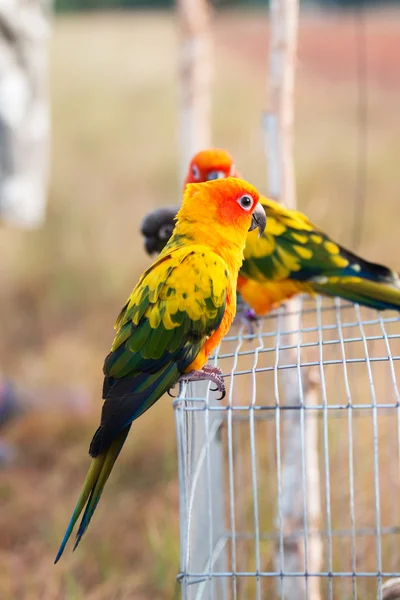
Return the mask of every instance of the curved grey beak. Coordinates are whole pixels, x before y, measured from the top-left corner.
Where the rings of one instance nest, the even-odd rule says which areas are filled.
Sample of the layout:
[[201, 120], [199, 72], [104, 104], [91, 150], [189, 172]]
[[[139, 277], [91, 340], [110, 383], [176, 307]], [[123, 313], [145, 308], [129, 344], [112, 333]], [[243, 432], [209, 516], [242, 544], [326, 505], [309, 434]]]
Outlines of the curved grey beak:
[[252, 217], [251, 225], [248, 231], [252, 231], [258, 226], [259, 232], [258, 238], [263, 234], [265, 229], [267, 220], [265, 211], [262, 205], [258, 202], [253, 212]]

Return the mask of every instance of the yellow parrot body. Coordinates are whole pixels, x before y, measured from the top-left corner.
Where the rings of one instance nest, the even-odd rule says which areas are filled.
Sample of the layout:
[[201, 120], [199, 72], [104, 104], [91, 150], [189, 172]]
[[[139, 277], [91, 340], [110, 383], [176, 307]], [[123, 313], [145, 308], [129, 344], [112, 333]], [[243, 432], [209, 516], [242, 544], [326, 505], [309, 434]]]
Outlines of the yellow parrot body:
[[209, 379], [224, 386], [220, 374], [203, 369], [209, 355], [229, 329], [235, 314], [237, 275], [243, 260], [243, 251], [247, 232], [251, 226], [265, 227], [265, 214], [258, 202], [258, 192], [246, 182], [231, 178], [224, 180], [187, 186], [172, 237], [153, 265], [143, 274], [122, 310], [116, 322], [116, 334], [109, 354], [104, 362], [103, 406], [100, 426], [93, 437], [89, 450], [92, 460], [85, 482], [56, 558], [58, 562], [78, 518], [84, 512], [76, 537], [76, 547], [88, 526], [110, 473], [128, 434], [132, 423], [155, 403], [162, 395], [183, 378]]
[[[153, 359], [161, 358], [170, 339], [164, 332], [177, 331], [184, 317], [188, 322], [187, 327], [178, 333], [187, 336], [186, 328], [193, 327], [193, 323], [197, 323], [199, 331], [207, 330], [208, 335], [193, 361], [185, 367], [184, 372], [201, 369], [207, 361], [209, 355], [219, 343], [229, 329], [236, 311], [236, 276], [239, 266], [229, 257], [226, 262], [207, 245], [192, 244], [182, 247], [182, 232], [185, 228], [182, 224], [178, 230], [179, 243], [172, 237], [168, 246], [142, 278], [123, 309], [117, 322], [118, 331], [110, 353], [116, 352], [124, 341], [125, 337], [131, 334], [131, 324], [137, 327], [144, 315], [148, 321], [148, 334], [131, 341], [130, 349], [139, 353], [144, 342], [151, 343], [150, 335], [154, 337]], [[124, 355], [124, 359], [131, 362], [114, 361], [108, 372], [109, 376], [124, 376], [128, 371], [134, 358], [130, 355]], [[151, 298], [151, 303], [146, 304], [147, 296]], [[212, 324], [211, 329], [207, 329], [207, 323]], [[159, 282], [165, 282], [161, 290]], [[141, 306], [146, 306], [144, 314]], [[212, 302], [212, 308], [206, 303]]]
[[264, 315], [276, 308], [283, 302], [301, 293], [313, 293], [310, 286], [289, 280], [277, 282], [272, 282], [262, 283], [239, 275], [237, 285], [237, 289], [245, 303], [251, 307], [257, 315]]

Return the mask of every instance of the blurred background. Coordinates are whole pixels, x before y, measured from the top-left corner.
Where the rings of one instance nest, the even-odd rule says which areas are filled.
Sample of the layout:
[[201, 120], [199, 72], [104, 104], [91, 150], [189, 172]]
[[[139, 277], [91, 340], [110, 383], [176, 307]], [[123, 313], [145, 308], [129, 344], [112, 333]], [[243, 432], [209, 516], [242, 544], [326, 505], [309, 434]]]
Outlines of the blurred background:
[[[11, 406], [16, 409], [0, 412], [3, 459], [0, 476], [0, 597], [4, 600], [49, 600], [172, 599], [177, 593], [175, 578], [179, 566], [178, 493], [175, 434], [171, 400], [167, 397], [136, 422], [87, 535], [75, 555], [69, 552], [55, 568], [52, 563], [89, 463], [88, 445], [98, 422], [101, 404], [102, 364], [112, 342], [114, 320], [142, 270], [149, 264], [138, 229], [142, 217], [154, 207], [176, 203], [180, 199], [178, 122], [179, 118], [179, 31], [171, 0], [57, 0], [53, 16], [47, 3], [33, 0], [26, 6], [35, 18], [23, 21], [31, 44], [42, 35], [46, 42], [36, 56], [28, 43], [20, 49], [8, 24], [22, 3], [12, 2], [0, 10], [0, 151], [3, 161], [0, 173], [0, 374], [0, 407]], [[296, 136], [295, 155], [299, 208], [334, 238], [368, 258], [400, 270], [398, 247], [400, 126], [399, 111], [400, 77], [400, 2], [327, 2], [301, 2], [296, 100]], [[242, 174], [261, 189], [266, 191], [266, 170], [260, 114], [267, 108], [268, 13], [265, 2], [222, 1], [214, 7], [212, 26], [216, 60], [213, 94], [213, 144], [230, 149]], [[6, 60], [30, 68], [41, 73], [27, 96], [39, 95], [40, 127], [33, 127], [33, 141], [22, 153], [21, 164], [35, 156], [31, 171], [42, 178], [35, 210], [27, 207], [18, 218], [10, 218], [10, 202], [1, 197], [1, 186], [7, 179], [7, 144], [13, 127], [18, 85], [8, 94], [5, 73]], [[47, 106], [50, 110], [51, 144], [47, 145]], [[50, 174], [47, 185], [48, 155]]]

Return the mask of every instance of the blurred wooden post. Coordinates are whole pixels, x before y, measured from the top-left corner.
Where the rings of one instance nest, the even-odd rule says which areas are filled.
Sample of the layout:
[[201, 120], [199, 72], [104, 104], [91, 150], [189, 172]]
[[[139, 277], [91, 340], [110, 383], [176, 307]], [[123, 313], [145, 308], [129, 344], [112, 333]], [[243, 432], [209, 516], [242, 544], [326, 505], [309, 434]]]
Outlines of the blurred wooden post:
[[[322, 556], [322, 545], [319, 536], [308, 537], [307, 557], [303, 537], [290, 538], [291, 534], [304, 530], [307, 521], [307, 530], [318, 530], [321, 510], [319, 483], [317, 421], [305, 414], [304, 423], [305, 463], [306, 482], [303, 481], [302, 442], [302, 417], [300, 411], [284, 412], [282, 439], [282, 466], [281, 509], [283, 536], [283, 564], [281, 564], [280, 548], [278, 543], [275, 559], [276, 570], [287, 573], [320, 572]], [[296, 193], [293, 154], [294, 92], [299, 0], [270, 0], [269, 106], [270, 110], [265, 119], [269, 190], [270, 196], [281, 201], [290, 208], [296, 209]], [[316, 382], [302, 376], [300, 384], [297, 369], [284, 369], [283, 374], [285, 404], [297, 407], [302, 404], [301, 384], [304, 402], [309, 405], [316, 402]], [[302, 576], [285, 578], [283, 596], [286, 600], [321, 600], [320, 583], [317, 577], [306, 578]], [[285, 331], [294, 332], [298, 329], [298, 318], [299, 302], [295, 299], [288, 303], [283, 325]], [[297, 353], [298, 333], [292, 333], [284, 337], [283, 343], [294, 347], [282, 353], [285, 362], [296, 364], [298, 360]], [[304, 496], [307, 500], [306, 512], [304, 506]]]
[[33, 228], [42, 224], [45, 215], [48, 169], [49, 129], [49, 105], [47, 91], [47, 44], [49, 28], [49, 2], [45, 0], [31, 0], [27, 2], [20, 0], [9, 0], [0, 3], [0, 220], [20, 227]]
[[181, 34], [180, 57], [180, 83], [181, 103], [180, 114], [181, 158], [180, 183], [184, 180], [190, 160], [195, 153], [211, 146], [211, 87], [212, 65], [212, 44], [210, 28], [210, 7], [207, 0], [177, 0], [178, 11]]

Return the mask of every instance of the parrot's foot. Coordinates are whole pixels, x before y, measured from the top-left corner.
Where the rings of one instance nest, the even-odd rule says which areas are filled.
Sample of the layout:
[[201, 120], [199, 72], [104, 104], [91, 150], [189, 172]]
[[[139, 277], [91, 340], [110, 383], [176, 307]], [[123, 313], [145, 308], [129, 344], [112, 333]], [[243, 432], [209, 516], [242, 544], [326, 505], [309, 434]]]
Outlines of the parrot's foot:
[[245, 318], [247, 322], [253, 323], [257, 323], [259, 319], [257, 315], [254, 310], [255, 309], [249, 308], [245, 311], [244, 316], [244, 320]]
[[255, 333], [255, 328], [260, 320], [254, 310], [246, 305], [242, 305], [237, 312], [235, 319], [235, 321], [243, 324], [247, 327], [249, 335], [254, 337]]
[[256, 334], [256, 328], [259, 323], [259, 319], [257, 315], [253, 309], [249, 308], [245, 313], [244, 317], [243, 318], [244, 323], [246, 324], [250, 335], [253, 336]]
[[217, 400], [222, 400], [226, 394], [226, 390], [221, 370], [218, 367], [210, 365], [206, 365], [200, 370], [195, 370], [181, 376], [180, 380], [188, 382], [192, 381], [209, 380], [217, 386], [215, 388], [211, 388], [212, 391], [217, 391], [221, 392], [221, 396]]
[[218, 367], [210, 365], [206, 365], [200, 370], [195, 370], [187, 373], [181, 376], [178, 381], [190, 382], [194, 381], [209, 380], [214, 383], [216, 387], [211, 389], [213, 391], [217, 391], [221, 392], [221, 396], [217, 400], [222, 400], [226, 394], [226, 390], [224, 382], [222, 375], [222, 371]]
[[258, 318], [255, 311], [251, 308], [248, 308], [245, 312], [243, 316], [244, 323], [248, 323], [247, 324], [253, 335], [254, 330], [253, 329], [253, 325], [256, 325], [258, 322]]

